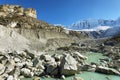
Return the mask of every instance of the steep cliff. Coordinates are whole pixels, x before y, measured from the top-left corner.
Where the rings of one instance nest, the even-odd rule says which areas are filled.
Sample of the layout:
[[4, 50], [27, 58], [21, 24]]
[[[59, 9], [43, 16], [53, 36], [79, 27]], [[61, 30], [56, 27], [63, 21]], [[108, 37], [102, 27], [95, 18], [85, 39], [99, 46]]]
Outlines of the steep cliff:
[[[75, 31], [70, 31], [66, 30], [63, 28], [59, 26], [54, 26], [43, 21], [36, 19], [36, 10], [30, 9], [25, 9], [20, 6], [12, 5], [1, 5], [0, 8], [0, 25], [1, 35], [0, 33], [1, 47], [3, 49], [8, 49], [12, 50], [17, 49], [26, 49], [39, 51], [40, 50], [53, 50], [58, 47], [65, 46], [78, 40], [83, 38], [87, 38], [88, 37], [84, 35]], [[33, 14], [34, 16], [29, 15], [29, 14]], [[4, 44], [4, 48], [3, 46]]]

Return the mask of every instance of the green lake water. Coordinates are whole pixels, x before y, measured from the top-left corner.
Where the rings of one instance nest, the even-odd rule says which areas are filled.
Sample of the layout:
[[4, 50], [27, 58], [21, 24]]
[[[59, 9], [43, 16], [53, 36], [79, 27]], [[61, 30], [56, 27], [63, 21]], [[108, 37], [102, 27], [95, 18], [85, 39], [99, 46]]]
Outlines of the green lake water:
[[[113, 75], [99, 74], [101, 73], [90, 72], [84, 71], [86, 72], [81, 72], [83, 73], [75, 75], [76, 77], [80, 77], [84, 79], [85, 80], [120, 80], [120, 76]], [[103, 54], [97, 53], [87, 53], [84, 55], [88, 57], [89, 58], [85, 61], [88, 63], [94, 62], [99, 63], [101, 62], [99, 60], [100, 58], [103, 59], [108, 57], [101, 55]], [[41, 78], [41, 80], [59, 80], [61, 79], [49, 78]], [[66, 79], [64, 80], [73, 80], [73, 77], [75, 76], [70, 76], [72, 77], [66, 77]], [[27, 79], [21, 79], [24, 80], [33, 80], [29, 78], [25, 78]]]
[[85, 61], [88, 63], [94, 62], [99, 64], [100, 63], [99, 59], [109, 58], [105, 56], [102, 56], [104, 55], [100, 53], [96, 53], [90, 52], [91, 53], [87, 53], [84, 55], [88, 57], [89, 58]]

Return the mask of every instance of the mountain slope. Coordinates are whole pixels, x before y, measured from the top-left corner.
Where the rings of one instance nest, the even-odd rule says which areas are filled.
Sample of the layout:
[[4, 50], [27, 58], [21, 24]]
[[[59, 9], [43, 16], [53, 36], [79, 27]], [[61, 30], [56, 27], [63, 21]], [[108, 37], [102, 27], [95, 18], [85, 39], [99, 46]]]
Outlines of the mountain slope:
[[74, 23], [68, 27], [68, 29], [78, 31], [82, 31], [88, 33], [95, 38], [99, 38], [110, 37], [117, 35], [119, 32], [120, 34], [120, 28], [119, 30], [120, 26], [120, 18], [116, 19], [118, 20], [111, 20], [97, 19], [99, 20], [95, 19], [91, 19], [79, 21]]
[[[24, 11], [27, 11], [22, 8], [22, 12], [20, 6], [8, 5], [2, 5], [4, 6], [0, 6], [0, 10], [2, 9], [4, 14], [0, 14], [0, 31], [1, 29], [0, 39], [1, 49], [12, 50], [20, 50], [25, 49], [38, 51], [45, 50], [53, 50], [58, 47], [66, 46], [67, 45], [80, 40], [80, 39], [89, 38], [89, 36], [85, 35], [82, 34], [75, 31], [69, 31], [60, 26], [55, 26], [43, 21], [37, 19], [35, 16], [37, 16], [35, 13], [34, 16], [28, 15], [31, 14], [31, 10], [34, 12], [36, 10], [31, 9], [29, 9], [30, 11], [26, 14], [24, 14]], [[10, 12], [9, 9], [13, 9], [14, 12]], [[17, 11], [17, 10], [21, 10], [18, 13], [22, 13], [21, 14], [17, 14]], [[3, 7], [7, 7], [5, 9], [5, 11]], [[6, 14], [9, 12], [11, 14]], [[14, 13], [15, 11], [16, 13]], [[7, 15], [4, 15], [5, 14]]]
[[[2, 50], [9, 50], [7, 49], [12, 50], [12, 49], [15, 50], [19, 50], [28, 49], [28, 45], [27, 45], [29, 42], [29, 40], [28, 40], [22, 36], [20, 35], [16, 32], [12, 30], [1, 25], [0, 26], [0, 50], [4, 49]], [[18, 45], [19, 44], [21, 45]]]
[[102, 34], [104, 38], [105, 37], [111, 36], [115, 36], [119, 35], [120, 31], [120, 26], [116, 27], [113, 27], [109, 29], [106, 30], [104, 34]]

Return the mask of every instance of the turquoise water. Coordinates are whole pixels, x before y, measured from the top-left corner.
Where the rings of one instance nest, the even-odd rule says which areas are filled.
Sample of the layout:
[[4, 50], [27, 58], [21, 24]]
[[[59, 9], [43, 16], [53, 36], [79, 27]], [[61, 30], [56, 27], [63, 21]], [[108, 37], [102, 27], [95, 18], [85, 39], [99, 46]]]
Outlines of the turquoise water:
[[[84, 79], [85, 80], [120, 80], [120, 76], [110, 75], [101, 74], [92, 72], [84, 72], [81, 74], [74, 75], [77, 77], [80, 77]], [[59, 80], [61, 79], [49, 78], [42, 78], [39, 80]], [[64, 80], [73, 80], [73, 77], [68, 77]], [[27, 79], [22, 79], [25, 80], [33, 80], [29, 78]]]
[[[81, 74], [76, 75], [76, 77], [80, 77], [84, 79], [85, 80], [120, 80], [120, 76], [111, 75], [107, 75], [93, 72], [84, 72]], [[67, 80], [72, 80], [71, 76], [70, 78], [66, 79]]]
[[[81, 74], [74, 75], [77, 77], [80, 77], [84, 79], [85, 80], [120, 80], [120, 76], [111, 75], [107, 75], [93, 72], [89, 72], [85, 71], [86, 72], [82, 72]], [[88, 57], [89, 58], [85, 61], [88, 63], [95, 62], [96, 63], [100, 63], [99, 58], [104, 59], [105, 58], [109, 58], [105, 56], [104, 56], [100, 53], [87, 53], [84, 55]], [[41, 78], [41, 80], [59, 80], [61, 79], [49, 78]], [[66, 77], [66, 79], [64, 80], [73, 80], [73, 77], [75, 76], [70, 76], [72, 77]], [[25, 79], [21, 79], [24, 80], [33, 80], [29, 78]]]
[[94, 62], [99, 64], [100, 63], [99, 59], [109, 58], [105, 56], [104, 56], [100, 53], [95, 53], [91, 52], [89, 53], [83, 54], [89, 58], [85, 61], [88, 63]]

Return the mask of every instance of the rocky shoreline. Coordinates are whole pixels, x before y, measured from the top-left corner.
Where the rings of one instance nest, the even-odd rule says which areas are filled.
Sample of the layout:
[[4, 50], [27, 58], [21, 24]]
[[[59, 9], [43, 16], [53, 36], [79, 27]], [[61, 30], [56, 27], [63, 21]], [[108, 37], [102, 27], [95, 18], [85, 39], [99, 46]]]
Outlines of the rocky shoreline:
[[[37, 77], [48, 76], [62, 78], [66, 79], [65, 78], [65, 76], [69, 76], [74, 75], [83, 71], [89, 71], [102, 73], [107, 74], [119, 75], [120, 77], [120, 71], [116, 69], [110, 68], [106, 59], [101, 60], [103, 64], [99, 64], [91, 62], [91, 64], [86, 63], [85, 61], [87, 58], [87, 57], [82, 55], [78, 52], [74, 52], [70, 53], [71, 52], [65, 52], [62, 54], [54, 54], [50, 55], [49, 53], [40, 53], [36, 55], [33, 53], [31, 53], [26, 50], [22, 51], [1, 51], [0, 54], [0, 79], [3, 80], [19, 80], [23, 78]], [[77, 80], [79, 80], [78, 78]]]

